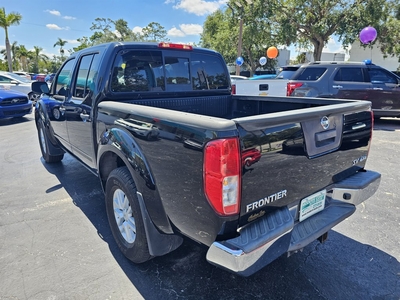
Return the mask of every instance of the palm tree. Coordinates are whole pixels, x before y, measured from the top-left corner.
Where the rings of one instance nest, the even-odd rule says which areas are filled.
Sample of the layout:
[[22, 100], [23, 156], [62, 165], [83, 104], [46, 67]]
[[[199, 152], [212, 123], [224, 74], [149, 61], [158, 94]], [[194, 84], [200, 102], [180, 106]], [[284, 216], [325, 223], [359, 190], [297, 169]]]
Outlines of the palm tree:
[[[28, 68], [29, 51], [28, 51], [24, 45], [20, 45], [15, 53], [15, 57], [19, 59], [21, 63], [22, 69], [24, 71], [29, 71]], [[14, 55], [13, 56], [14, 58]]]
[[58, 40], [53, 46], [53, 47], [60, 46], [60, 52], [62, 58], [64, 53], [63, 46], [68, 42], [64, 40], [63, 40], [60, 38], [58, 38]]
[[0, 27], [4, 28], [5, 32], [5, 39], [7, 58], [9, 71], [12, 72], [12, 61], [10, 45], [8, 34], [8, 27], [14, 25], [19, 25], [22, 18], [22, 17], [19, 13], [11, 12], [11, 13], [7, 15], [4, 7], [0, 9]]
[[[16, 54], [18, 52], [19, 46], [18, 46], [16, 41], [12, 43], [10, 48], [11, 48], [12, 66], [14, 71], [15, 70], [19, 68], [19, 63], [17, 59]], [[6, 49], [2, 49], [1, 51], [0, 49], [0, 54], [3, 55], [5, 60], [7, 61], [7, 51]]]
[[34, 66], [33, 68], [34, 72], [38, 72], [39, 70], [39, 61], [44, 61], [46, 64], [49, 59], [49, 57], [44, 54], [43, 54], [40, 52], [44, 49], [43, 48], [36, 46], [34, 46], [34, 50], [30, 52], [34, 61]]

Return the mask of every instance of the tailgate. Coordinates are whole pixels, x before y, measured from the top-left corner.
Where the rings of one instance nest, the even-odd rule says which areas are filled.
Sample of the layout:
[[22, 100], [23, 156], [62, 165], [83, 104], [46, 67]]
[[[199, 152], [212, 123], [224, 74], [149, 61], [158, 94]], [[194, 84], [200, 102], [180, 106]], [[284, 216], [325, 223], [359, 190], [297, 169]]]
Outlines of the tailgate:
[[259, 80], [239, 80], [235, 82], [236, 88], [236, 95], [259, 96], [286, 96], [286, 89], [288, 80], [282, 79], [263, 79]]
[[322, 197], [326, 194], [326, 187], [351, 175], [364, 168], [368, 154], [370, 137], [373, 124], [370, 109], [370, 102], [361, 101], [328, 105], [304, 109], [239, 118], [234, 119], [238, 127], [242, 150], [242, 190], [240, 220], [240, 226], [250, 222], [277, 208], [285, 206], [292, 207], [297, 206], [301, 200], [313, 195], [310, 199]]

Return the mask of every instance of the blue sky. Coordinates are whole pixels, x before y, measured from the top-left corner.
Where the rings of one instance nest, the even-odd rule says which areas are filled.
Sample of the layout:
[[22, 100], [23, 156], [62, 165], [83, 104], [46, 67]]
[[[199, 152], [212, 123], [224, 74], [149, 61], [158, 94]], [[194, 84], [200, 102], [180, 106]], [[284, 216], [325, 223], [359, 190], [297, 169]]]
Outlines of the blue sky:
[[[192, 42], [199, 42], [203, 24], [207, 16], [216, 10], [225, 6], [226, 0], [78, 0], [49, 1], [37, 0], [32, 1], [20, 0], [12, 0], [0, 5], [5, 8], [7, 15], [11, 12], [18, 12], [23, 16], [20, 25], [9, 27], [9, 38], [11, 43], [15, 41], [20, 45], [24, 45], [30, 51], [35, 45], [44, 48], [42, 52], [50, 57], [58, 54], [59, 47], [53, 47], [59, 38], [68, 42], [63, 49], [71, 49], [80, 44], [75, 40], [84, 36], [90, 36], [94, 33], [89, 29], [96, 18], [124, 19], [132, 30], [137, 31], [146, 26], [151, 22], [158, 22], [167, 30], [170, 41], [187, 43]], [[328, 46], [327, 52], [337, 52], [340, 48], [340, 44], [332, 40]], [[5, 37], [4, 30], [0, 29], [0, 48], [5, 48]], [[291, 57], [296, 55], [294, 48], [291, 49]]]

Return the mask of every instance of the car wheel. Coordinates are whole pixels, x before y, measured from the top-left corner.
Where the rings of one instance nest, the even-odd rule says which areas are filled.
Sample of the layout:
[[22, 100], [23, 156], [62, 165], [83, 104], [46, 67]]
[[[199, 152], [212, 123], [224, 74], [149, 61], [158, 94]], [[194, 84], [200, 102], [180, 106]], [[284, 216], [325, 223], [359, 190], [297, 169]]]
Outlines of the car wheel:
[[58, 155], [51, 155], [49, 149], [49, 144], [50, 142], [45, 130], [45, 127], [42, 119], [39, 119], [37, 123], [38, 135], [40, 147], [43, 159], [48, 163], [53, 163], [60, 162], [63, 158], [64, 154]]
[[40, 94], [33, 92], [32, 92], [28, 94], [28, 98], [33, 102], [35, 103], [40, 97]]
[[109, 176], [106, 183], [106, 208], [108, 219], [112, 233], [117, 244], [122, 253], [130, 260], [135, 263], [142, 263], [152, 258], [149, 252], [145, 229], [136, 192], [136, 187], [127, 167], [121, 167], [112, 171]]

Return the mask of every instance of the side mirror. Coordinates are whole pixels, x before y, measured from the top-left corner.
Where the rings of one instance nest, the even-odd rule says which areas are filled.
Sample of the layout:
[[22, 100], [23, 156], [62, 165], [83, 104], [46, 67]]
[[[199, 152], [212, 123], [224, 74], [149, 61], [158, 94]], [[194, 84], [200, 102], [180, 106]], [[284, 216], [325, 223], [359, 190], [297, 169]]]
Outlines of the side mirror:
[[19, 85], [19, 82], [15, 80], [11, 80], [10, 83], [12, 84]]
[[45, 94], [49, 94], [50, 91], [49, 90], [48, 84], [46, 82], [42, 82], [37, 81], [33, 82], [32, 81], [31, 87], [32, 91], [37, 93], [40, 94], [44, 93]]

